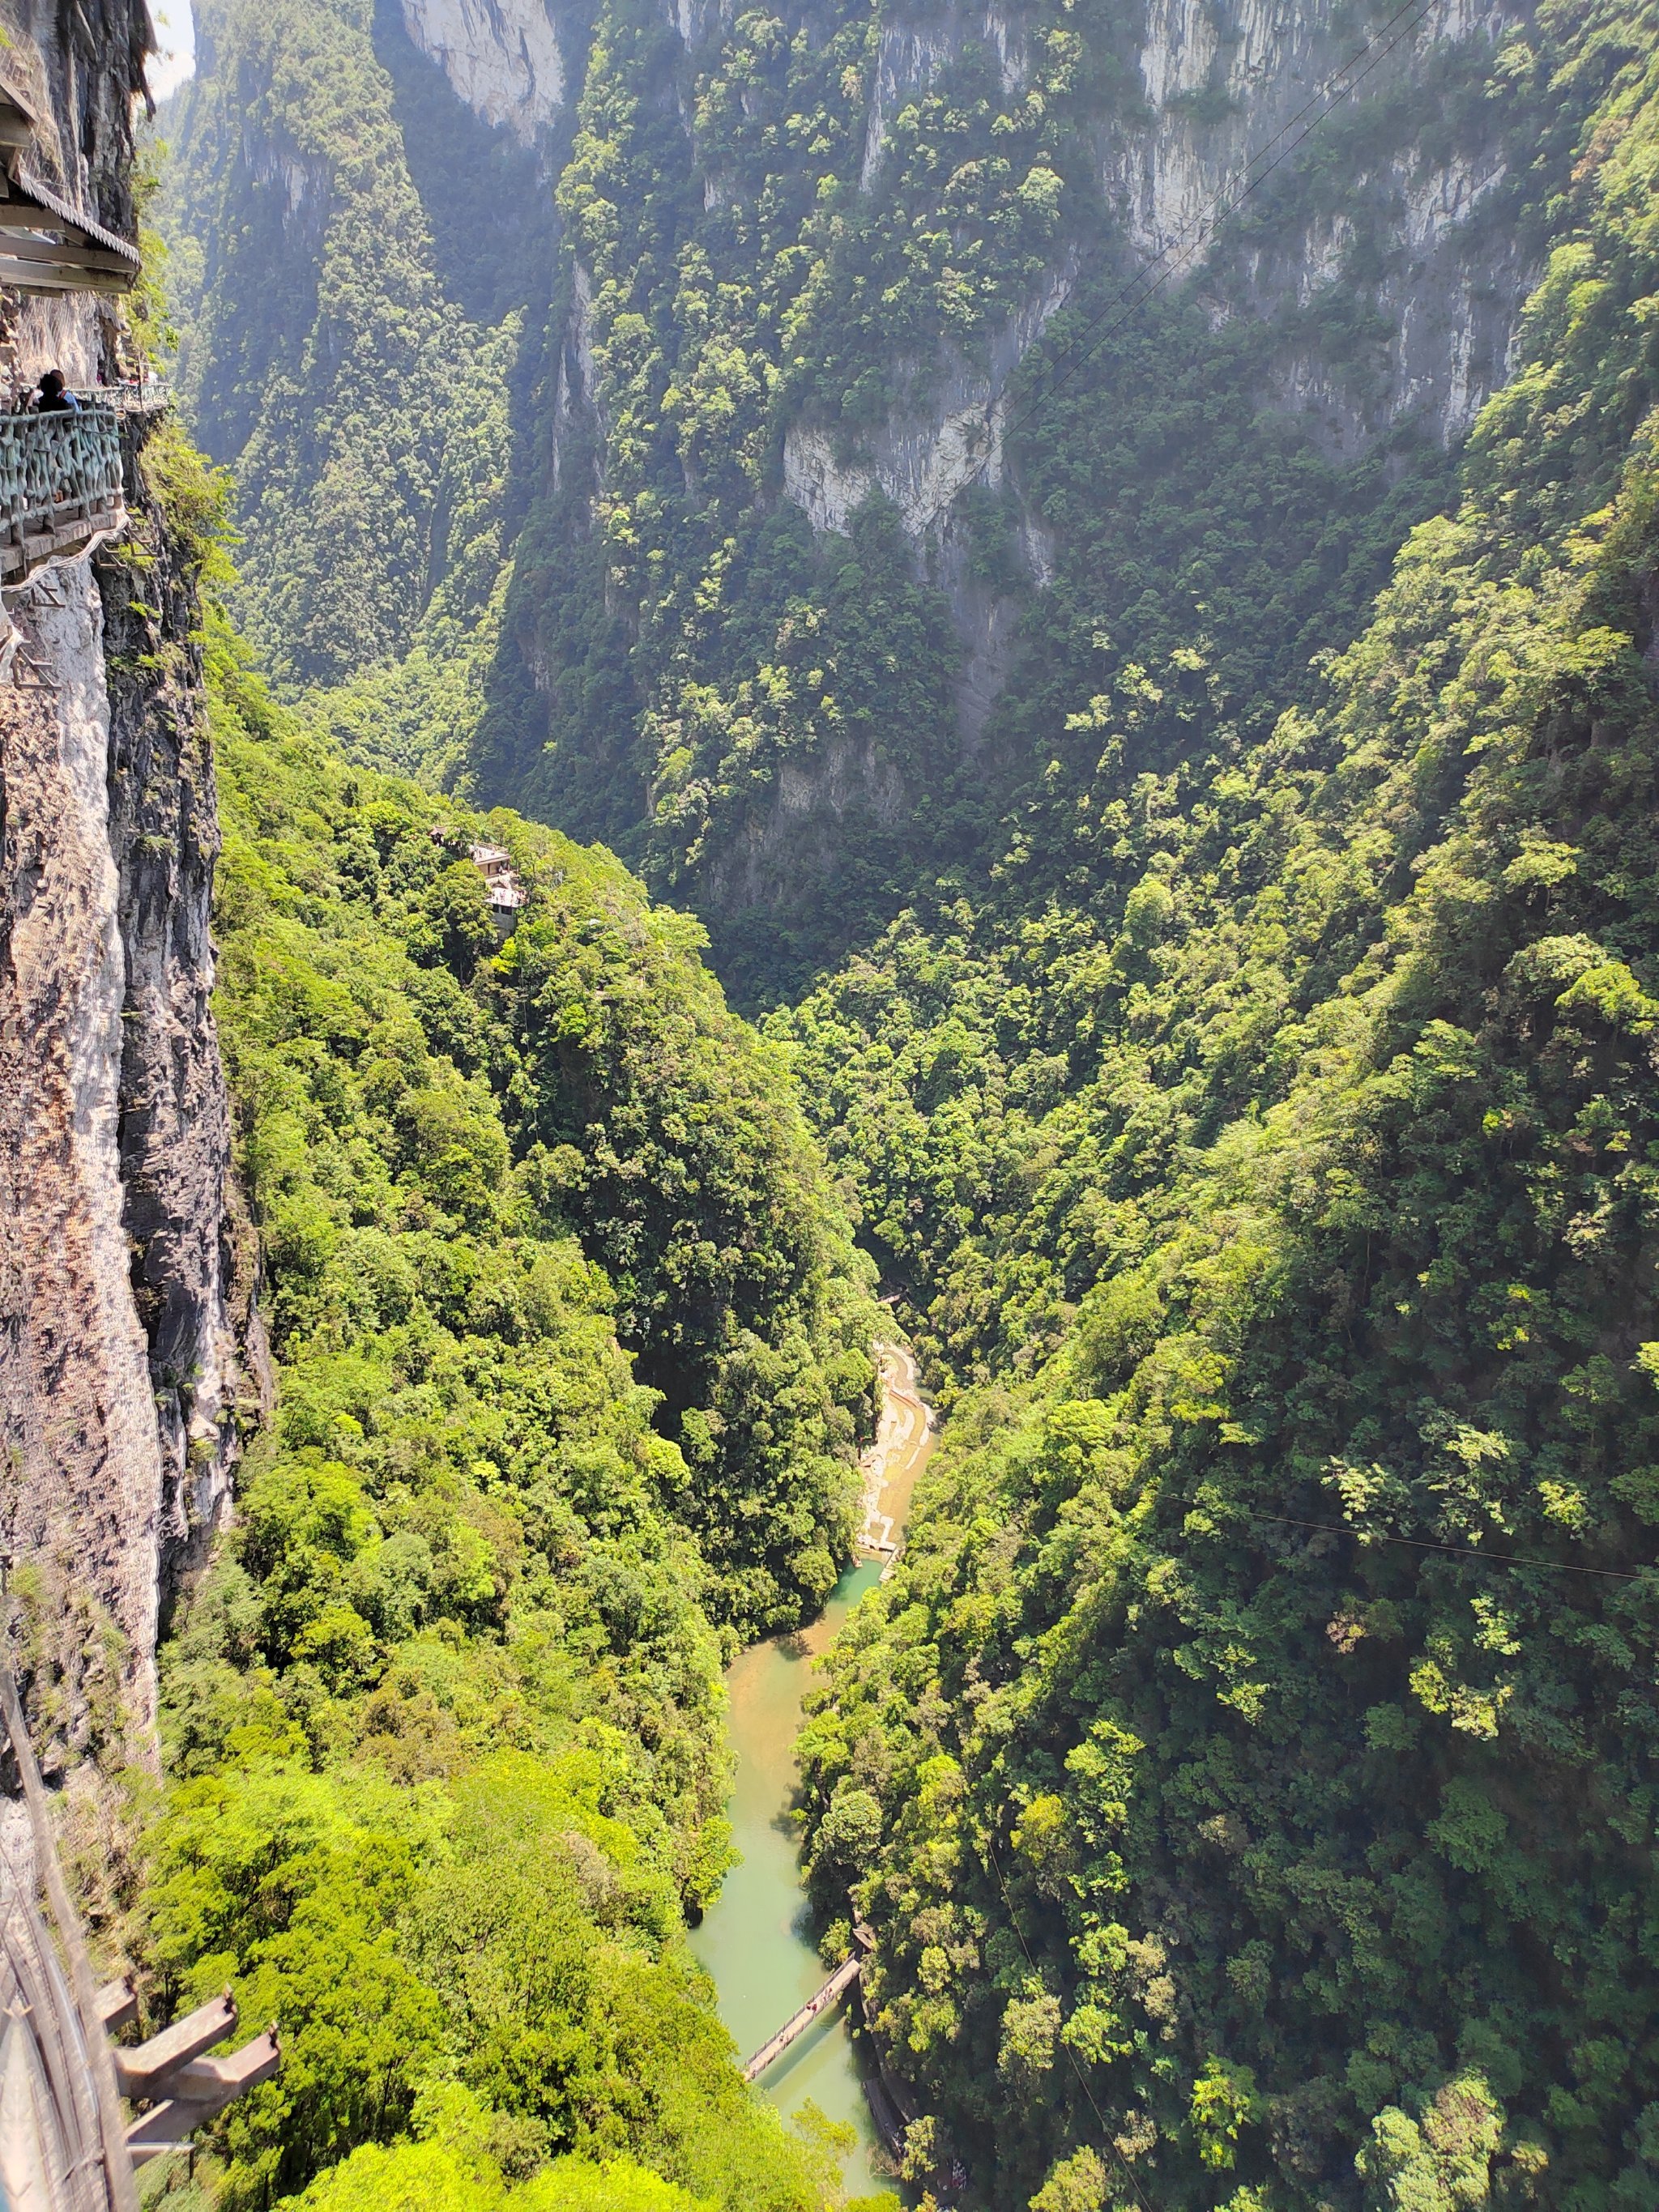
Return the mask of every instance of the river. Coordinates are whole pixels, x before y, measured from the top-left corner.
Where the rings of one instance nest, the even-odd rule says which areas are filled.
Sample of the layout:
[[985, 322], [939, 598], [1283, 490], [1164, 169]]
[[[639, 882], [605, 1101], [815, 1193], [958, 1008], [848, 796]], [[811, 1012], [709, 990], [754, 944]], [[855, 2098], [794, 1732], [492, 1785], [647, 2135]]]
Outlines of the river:
[[[799, 1877], [795, 1827], [789, 1816], [799, 1779], [793, 1749], [813, 1659], [823, 1650], [854, 1606], [878, 1579], [885, 1553], [876, 1553], [846, 1571], [817, 1620], [800, 1634], [771, 1639], [742, 1653], [728, 1671], [728, 1733], [737, 1766], [728, 1814], [741, 1859], [691, 1939], [693, 1949], [716, 1984], [720, 2014], [744, 2057], [757, 2050], [821, 1984], [828, 1974], [811, 1939]], [[789, 2115], [810, 2100], [832, 2120], [852, 2125], [858, 2141], [844, 2172], [849, 2195], [896, 2194], [867, 2107], [845, 2012], [836, 2012], [807, 2031], [762, 2077], [761, 2090]], [[896, 1543], [902, 1534], [916, 1478], [933, 1444], [932, 1424], [917, 1393], [915, 1361], [902, 1347], [883, 1347], [884, 1405], [876, 1444], [866, 1461], [865, 1547]]]

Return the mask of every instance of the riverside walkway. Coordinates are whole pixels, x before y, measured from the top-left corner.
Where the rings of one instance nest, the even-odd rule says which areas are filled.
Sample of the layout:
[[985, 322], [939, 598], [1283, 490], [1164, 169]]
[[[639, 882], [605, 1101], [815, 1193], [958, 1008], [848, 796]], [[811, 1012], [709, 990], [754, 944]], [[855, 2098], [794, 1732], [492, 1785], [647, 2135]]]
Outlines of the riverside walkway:
[[933, 1446], [934, 1417], [919, 1394], [915, 1358], [907, 1347], [889, 1343], [878, 1348], [883, 1383], [883, 1410], [878, 1438], [860, 1464], [864, 1484], [864, 1519], [856, 1540], [859, 1549], [892, 1563], [902, 1547], [902, 1531], [916, 1477]]

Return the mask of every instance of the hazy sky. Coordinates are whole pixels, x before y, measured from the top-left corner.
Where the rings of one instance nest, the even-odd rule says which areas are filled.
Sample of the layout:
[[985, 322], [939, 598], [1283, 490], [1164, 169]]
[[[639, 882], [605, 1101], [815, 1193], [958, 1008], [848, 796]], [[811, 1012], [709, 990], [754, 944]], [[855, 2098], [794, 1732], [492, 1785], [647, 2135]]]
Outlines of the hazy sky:
[[149, 0], [160, 52], [149, 67], [148, 77], [151, 93], [159, 100], [192, 73], [194, 64], [194, 27], [191, 0]]

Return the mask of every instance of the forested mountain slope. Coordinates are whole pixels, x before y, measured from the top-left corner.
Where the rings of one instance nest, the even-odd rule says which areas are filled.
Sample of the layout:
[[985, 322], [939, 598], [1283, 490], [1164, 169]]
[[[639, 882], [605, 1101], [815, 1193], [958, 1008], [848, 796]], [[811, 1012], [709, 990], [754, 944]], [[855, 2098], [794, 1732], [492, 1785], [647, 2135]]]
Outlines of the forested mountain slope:
[[[918, 2101], [912, 2166], [1035, 2212], [1433, 2212], [1498, 2202], [1629, 2212], [1659, 2197], [1653, 1682], [1659, 1363], [1651, 1190], [1659, 1153], [1655, 883], [1659, 19], [1649, 0], [1433, 13], [1238, 215], [1202, 265], [1111, 331], [1113, 294], [1389, 15], [1173, 5], [723, 11], [604, 0], [589, 24], [561, 18], [562, 102], [536, 125], [561, 224], [531, 446], [500, 470], [504, 559], [471, 659], [377, 635], [312, 707], [366, 757], [465, 760], [485, 789], [618, 845], [712, 923], [720, 960], [769, 1021], [951, 1416], [903, 1565], [846, 1635], [808, 1736], [810, 1869], [824, 1921], [876, 1927], [868, 1990], [890, 2063]], [[255, 19], [232, 9], [180, 142], [195, 199], [234, 174], [234, 71], [258, 58]], [[634, 1246], [599, 1250], [622, 1177], [560, 1201], [638, 1317]], [[744, 1607], [754, 1620], [815, 1583], [818, 1506]], [[489, 962], [471, 998], [507, 1029], [510, 1102], [535, 1048]], [[238, 263], [185, 302], [198, 349]], [[714, 1389], [666, 1407], [690, 1459]], [[557, 1184], [560, 1138], [514, 1119]], [[303, 0], [370, 51], [362, 18]]]
[[[1203, 281], [1115, 330], [1109, 306], [1136, 267], [1182, 241], [1206, 197], [1379, 25], [1328, 15], [1068, 3], [1012, 10], [845, 7], [696, 19], [687, 44], [647, 9], [600, 15], [562, 200], [598, 437], [592, 483], [569, 468], [520, 541], [507, 622], [544, 675], [549, 738], [499, 695], [474, 747], [487, 782], [612, 837], [645, 811], [652, 875], [712, 918], [728, 972], [765, 997], [864, 934], [919, 878], [987, 860], [1061, 698], [1077, 705], [1147, 653], [1214, 637], [1231, 712], [1267, 720], [1318, 645], [1341, 642], [1474, 406], [1496, 380], [1535, 238], [1534, 195], [1565, 173], [1538, 137], [1534, 57], [1504, 18], [1431, 17], [1421, 46], [1389, 54], [1309, 160], [1280, 168], [1209, 261]], [[1031, 401], [1064, 362], [1058, 403], [1027, 422]]]
[[443, 767], [476, 705], [477, 666], [488, 659], [492, 606], [515, 522], [513, 467], [543, 344], [552, 268], [552, 213], [535, 152], [505, 126], [493, 128], [471, 112], [409, 40], [396, 12], [283, 0], [283, 4], [197, 10], [202, 75], [175, 99], [163, 120], [171, 147], [155, 216], [171, 246], [167, 289], [182, 331], [178, 381], [193, 434], [216, 461], [234, 465], [241, 537], [236, 611], [265, 668], [293, 691], [379, 671], [380, 683], [336, 698], [336, 714], [366, 760]]
[[[217, 2128], [205, 2172], [219, 2207], [306, 2203], [444, 2204], [452, 2212], [578, 2212], [599, 2203], [653, 2212], [818, 2212], [833, 2168], [745, 2087], [684, 1934], [728, 1864], [720, 1670], [739, 1638], [815, 1613], [848, 1549], [859, 1445], [872, 1421], [873, 1302], [777, 1054], [726, 1012], [688, 919], [653, 908], [616, 862], [503, 812], [483, 821], [413, 786], [352, 767], [267, 694], [219, 613], [208, 609], [206, 668], [225, 836], [216, 897], [219, 1020], [243, 1184], [259, 1232], [276, 1410], [246, 1450], [234, 1523], [175, 1619], [161, 1657], [165, 1784], [126, 1901], [125, 1944], [161, 2017], [232, 1985], [245, 2018], [281, 2021], [283, 2066]], [[212, 571], [215, 485], [170, 428], [146, 450], [185, 558]], [[506, 841], [526, 902], [501, 926], [468, 848], [481, 836]]]
[[[788, 1019], [812, 1096], [867, 1197], [867, 1224], [911, 1285], [939, 1364], [966, 1383], [896, 1578], [854, 1620], [809, 1736], [813, 1874], [827, 1916], [856, 1904], [880, 1932], [873, 1999], [896, 2058], [927, 2107], [930, 2158], [963, 2154], [997, 2199], [1042, 2207], [1437, 2208], [1495, 2203], [1634, 2209], [1659, 2196], [1654, 1762], [1659, 1357], [1653, 1210], [1659, 1149], [1659, 913], [1655, 904], [1659, 445], [1659, 22], [1623, 9], [1585, 25], [1604, 92], [1510, 386], [1481, 416], [1451, 511], [1413, 533], [1368, 627], [1261, 744], [1238, 744], [1197, 652], [1107, 689], [1055, 748], [1053, 803], [1030, 810], [987, 896], [926, 904]], [[1176, 713], [1207, 738], [1207, 757], [1126, 775], [1149, 716]]]
[[[203, 72], [172, 115], [162, 223], [174, 246], [185, 392], [198, 434], [238, 473], [249, 531], [243, 613], [283, 684], [334, 686], [336, 728], [360, 755], [475, 775], [480, 790], [613, 844], [711, 922], [724, 968], [750, 999], [775, 998], [875, 927], [943, 866], [982, 866], [1063, 714], [1170, 650], [1209, 652], [1218, 704], [1251, 738], [1306, 684], [1310, 656], [1346, 641], [1407, 528], [1443, 495], [1447, 453], [1497, 382], [1601, 76], [1578, 9], [1261, 10], [1080, 0], [975, 9], [804, 0], [778, 13], [606, 0], [588, 15], [526, 0], [499, 17], [353, 0], [229, 0], [206, 11]], [[1261, 148], [1283, 155], [1211, 251], [1202, 210]], [[1127, 277], [1163, 254], [1184, 276], [1120, 329], [1108, 309]], [[1297, 149], [1321, 85], [1358, 53], [1352, 97]], [[549, 43], [529, 108], [509, 102], [514, 58]], [[1154, 732], [1167, 759], [1190, 735], [1174, 715]]]

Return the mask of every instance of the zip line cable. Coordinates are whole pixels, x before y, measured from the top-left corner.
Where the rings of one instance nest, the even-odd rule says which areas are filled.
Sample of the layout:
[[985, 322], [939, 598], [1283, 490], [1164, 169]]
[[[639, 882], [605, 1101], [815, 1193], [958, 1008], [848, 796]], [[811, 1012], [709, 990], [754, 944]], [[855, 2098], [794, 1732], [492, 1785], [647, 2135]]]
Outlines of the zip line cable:
[[1345, 1526], [1252, 1510], [1253, 1519], [1346, 1536], [1365, 1546], [1373, 1543], [1391, 1544], [1419, 1550], [1435, 1551], [1547, 1571], [1576, 1573], [1606, 1578], [1641, 1581], [1654, 1571], [1650, 1568], [1626, 1571], [1497, 1552], [1434, 1540], [1418, 1540], [1394, 1534], [1371, 1534]]
[[[1433, 14], [1439, 0], [1405, 0], [1405, 4], [1315, 93], [1298, 112], [1245, 161], [1243, 167], [1097, 312], [1079, 334], [1048, 383], [1002, 432], [1004, 444], [1027, 426], [1063, 386], [1174, 276], [1182, 272], [1190, 233], [1208, 222], [1211, 240], [1223, 219], [1240, 206], [1304, 143], [1322, 121]], [[988, 452], [933, 511], [934, 520], [990, 466], [994, 453]], [[1249, 173], [1316, 107], [1311, 121], [1253, 178]], [[1120, 305], [1123, 309], [1091, 343], [1080, 344]], [[1152, 273], [1172, 255], [1178, 256], [1155, 277]], [[994, 399], [988, 410], [988, 430], [997, 404]]]

